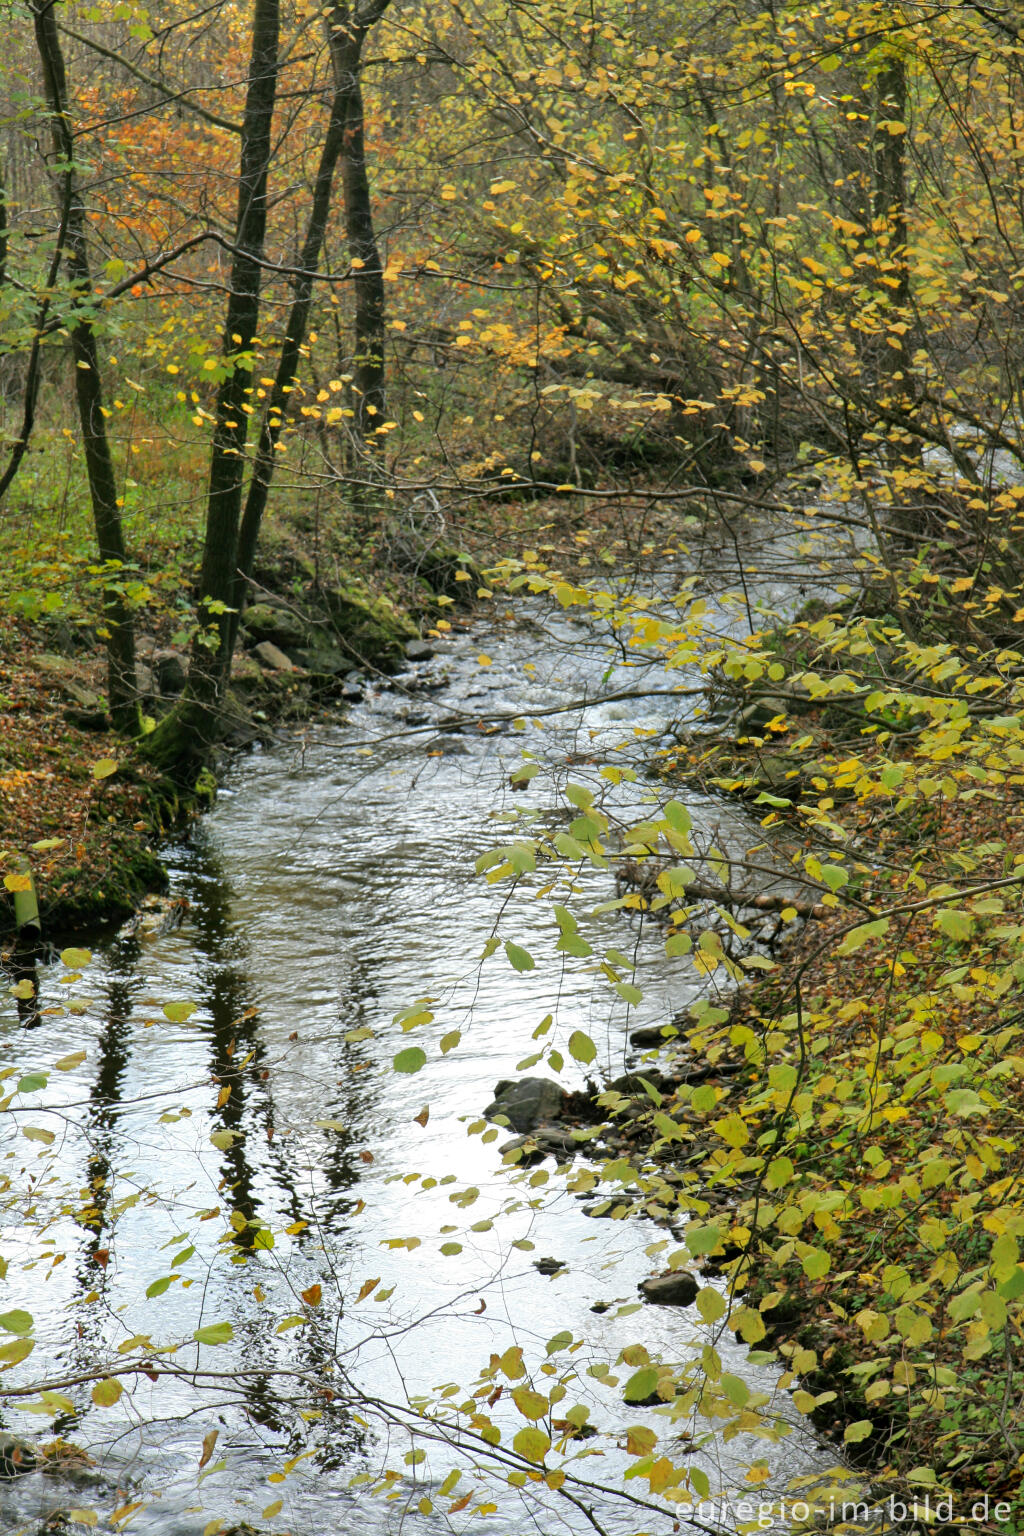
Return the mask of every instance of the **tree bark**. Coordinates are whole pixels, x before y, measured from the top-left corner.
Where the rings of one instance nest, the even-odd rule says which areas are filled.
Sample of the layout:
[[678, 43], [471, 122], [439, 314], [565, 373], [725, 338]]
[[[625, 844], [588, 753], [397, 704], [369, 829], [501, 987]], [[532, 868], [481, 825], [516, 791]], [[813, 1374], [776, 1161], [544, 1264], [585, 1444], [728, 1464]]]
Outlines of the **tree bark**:
[[218, 389], [208, 488], [206, 535], [200, 577], [200, 602], [208, 622], [193, 648], [188, 691], [201, 710], [216, 713], [229, 674], [233, 628], [229, 611], [235, 592], [248, 422], [247, 406], [253, 375], [250, 357], [259, 319], [261, 276], [267, 225], [267, 189], [272, 149], [272, 129], [279, 69], [280, 0], [254, 0], [251, 52], [241, 142], [235, 239], [222, 347], [226, 373]]
[[[312, 204], [298, 262], [299, 274], [294, 281], [293, 298], [274, 382], [266, 408], [241, 523], [235, 586], [232, 603], [230, 649], [233, 654], [277, 457], [277, 446], [305, 340], [316, 277], [328, 226], [336, 170], [340, 159], [346, 169], [344, 186], [347, 228], [351, 229], [349, 166], [353, 149], [352, 128], [354, 112], [359, 120], [359, 168], [356, 177], [360, 250], [369, 253], [366, 266], [355, 274], [357, 354], [364, 350], [370, 361], [367, 372], [358, 372], [353, 384], [359, 398], [372, 404], [383, 421], [385, 405], [383, 335], [384, 318], [382, 269], [375, 241], [362, 138], [362, 100], [359, 80], [362, 50], [368, 30], [383, 14], [390, 0], [381, 0], [366, 17], [351, 16], [341, 6], [332, 6], [327, 22], [336, 89], [316, 175]], [[374, 416], [367, 411], [354, 418], [361, 437], [373, 430]], [[365, 270], [370, 274], [362, 292], [359, 286]], [[365, 350], [358, 343], [369, 334]]]
[[[66, 263], [72, 282], [72, 310], [68, 322], [75, 373], [76, 393], [99, 557], [104, 565], [103, 607], [108, 667], [108, 695], [113, 725], [121, 733], [137, 735], [142, 731], [136, 679], [133, 616], [120, 588], [126, 557], [115, 473], [103, 405], [103, 391], [92, 313], [95, 300], [88, 258], [85, 206], [80, 193], [74, 161], [75, 146], [69, 118], [66, 70], [52, 0], [30, 0], [37, 48], [43, 72], [45, 93], [51, 116], [51, 131], [64, 193], [62, 202], [66, 210]], [[34, 380], [26, 403], [34, 405]]]
[[205, 540], [199, 582], [200, 629], [192, 645], [186, 693], [143, 744], [143, 753], [164, 775], [189, 781], [205, 766], [220, 734], [223, 696], [229, 677], [238, 619], [230, 612], [236, 595], [241, 513], [246, 470], [249, 392], [254, 374], [251, 357], [259, 316], [268, 209], [267, 191], [273, 146], [272, 135], [279, 72], [280, 0], [253, 0], [251, 46], [240, 145], [237, 206], [229, 291], [222, 343], [222, 361], [226, 370], [218, 388], [208, 484]]
[[370, 187], [366, 164], [364, 108], [361, 83], [363, 46], [370, 27], [381, 17], [388, 2], [378, 3], [363, 12], [340, 5], [333, 6], [330, 22], [331, 54], [337, 92], [346, 98], [346, 113], [341, 157], [346, 238], [352, 267], [355, 302], [353, 379], [349, 391], [356, 442], [371, 470], [380, 455], [385, 437], [378, 432], [386, 413], [385, 370], [385, 305], [383, 267], [375, 233]]

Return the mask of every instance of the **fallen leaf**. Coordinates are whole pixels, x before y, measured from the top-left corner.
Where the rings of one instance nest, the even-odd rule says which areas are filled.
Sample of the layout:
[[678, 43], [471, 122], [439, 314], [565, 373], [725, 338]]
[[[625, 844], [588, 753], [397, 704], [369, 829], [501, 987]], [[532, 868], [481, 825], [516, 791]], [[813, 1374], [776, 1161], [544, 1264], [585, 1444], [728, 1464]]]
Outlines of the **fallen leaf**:
[[210, 1460], [219, 1434], [218, 1429], [213, 1429], [204, 1436], [202, 1444], [202, 1453], [198, 1465], [201, 1470]]

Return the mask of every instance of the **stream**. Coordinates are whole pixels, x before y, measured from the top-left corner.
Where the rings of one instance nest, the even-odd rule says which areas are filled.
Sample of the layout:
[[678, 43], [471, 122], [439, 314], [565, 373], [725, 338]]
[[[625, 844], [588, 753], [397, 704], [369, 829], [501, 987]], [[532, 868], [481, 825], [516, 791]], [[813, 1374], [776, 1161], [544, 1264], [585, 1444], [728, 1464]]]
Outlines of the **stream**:
[[[29, 1365], [38, 1377], [116, 1367], [119, 1343], [147, 1336], [158, 1364], [160, 1344], [230, 1322], [231, 1341], [178, 1351], [176, 1366], [226, 1373], [224, 1379], [137, 1374], [114, 1407], [93, 1406], [89, 1383], [73, 1393], [76, 1411], [10, 1412], [1, 1427], [37, 1441], [58, 1433], [88, 1450], [98, 1465], [76, 1480], [36, 1473], [0, 1486], [0, 1532], [35, 1532], [53, 1511], [84, 1503], [100, 1509], [99, 1531], [125, 1529], [118, 1505], [145, 1504], [131, 1527], [156, 1536], [193, 1536], [238, 1525], [294, 1535], [495, 1530], [505, 1536], [593, 1530], [583, 1511], [542, 1486], [498, 1487], [499, 1514], [480, 1515], [487, 1476], [416, 1429], [409, 1402], [456, 1381], [466, 1397], [490, 1356], [518, 1345], [534, 1371], [555, 1334], [587, 1340], [573, 1363], [608, 1361], [633, 1343], [670, 1362], [710, 1333], [693, 1309], [637, 1305], [636, 1285], [679, 1245], [652, 1221], [594, 1219], [552, 1170], [545, 1185], [512, 1184], [494, 1140], [472, 1130], [499, 1079], [515, 1075], [539, 1023], [553, 1013], [552, 1042], [585, 1030], [610, 1076], [636, 1062], [627, 1034], [642, 1023], [663, 1023], [698, 996], [695, 975], [617, 910], [580, 924], [597, 955], [612, 948], [635, 958], [642, 1003], [628, 1007], [585, 962], [560, 963], [550, 899], [489, 884], [472, 867], [522, 812], [548, 815], [553, 789], [543, 773], [527, 789], [509, 787], [525, 747], [583, 784], [597, 784], [595, 761], [629, 761], [636, 744], [664, 737], [682, 706], [665, 696], [540, 716], [583, 693], [642, 687], [644, 673], [574, 622], [526, 605], [515, 623], [497, 614], [439, 642], [434, 658], [367, 692], [344, 721], [316, 724], [233, 763], [211, 815], [165, 852], [173, 896], [189, 904], [181, 925], [163, 934], [130, 927], [99, 946], [77, 989], [88, 1001], [79, 1016], [50, 1015], [23, 1031], [9, 997], [0, 1003], [5, 1062], [24, 1072], [85, 1049], [85, 1060], [53, 1076], [33, 1125], [55, 1132], [57, 1183], [41, 1184], [31, 1226], [5, 1219], [3, 1307], [30, 1310], [40, 1339]], [[719, 1513], [703, 1525], [732, 1529], [731, 1499], [766, 1500], [833, 1461], [776, 1381], [726, 1329], [714, 1339], [725, 1365], [788, 1430], [777, 1443], [743, 1434], [727, 1442], [693, 1426], [692, 1464], [706, 1474]], [[578, 1478], [612, 1487], [629, 1463], [623, 1427], [667, 1422], [593, 1376], [565, 1400], [587, 1402], [598, 1435], [579, 1441]], [[698, 838], [737, 850], [762, 843], [760, 823], [742, 810], [684, 792]], [[686, 1510], [632, 1508], [597, 1490], [588, 1500], [611, 1536], [670, 1532]], [[338, 1389], [306, 1423], [289, 1397], [322, 1372]], [[589, 870], [573, 907], [582, 912], [615, 896], [610, 873]], [[515, 971], [501, 949], [479, 961], [491, 932], [531, 951], [537, 967]], [[439, 731], [436, 721], [459, 710], [522, 720]], [[407, 1475], [383, 1495], [368, 1492], [375, 1473], [406, 1458]], [[413, 1043], [427, 1052], [421, 1072], [395, 1073], [392, 1056]], [[624, 816], [643, 804], [644, 781], [609, 792]], [[434, 1017], [406, 1035], [395, 1018], [421, 1001]], [[492, 1412], [510, 1434], [525, 1423], [506, 1396]], [[41, 975], [41, 1002], [63, 995], [58, 964]], [[771, 1468], [753, 1495], [743, 1471], [758, 1456]], [[20, 1139], [4, 1153], [31, 1167], [37, 1148]], [[451, 1497], [436, 1494], [450, 1467], [467, 1468]], [[235, 1209], [251, 1224], [234, 1242], [225, 1221]], [[196, 1011], [172, 1022], [162, 1005], [186, 1000]], [[458, 1029], [462, 1041], [445, 1057], [438, 1041]], [[561, 1082], [578, 1087], [584, 1074], [569, 1061]], [[562, 1262], [554, 1277], [534, 1267], [543, 1256]], [[471, 1487], [477, 1491], [461, 1513], [446, 1512]]]

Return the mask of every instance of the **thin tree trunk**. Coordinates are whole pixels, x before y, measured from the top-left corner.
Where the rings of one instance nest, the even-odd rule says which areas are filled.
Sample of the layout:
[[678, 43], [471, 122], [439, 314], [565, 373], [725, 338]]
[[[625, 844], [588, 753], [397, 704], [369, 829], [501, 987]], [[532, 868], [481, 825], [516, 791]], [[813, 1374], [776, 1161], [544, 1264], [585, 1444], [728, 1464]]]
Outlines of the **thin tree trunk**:
[[66, 261], [73, 285], [73, 307], [68, 324], [76, 377], [76, 393], [99, 556], [105, 567], [103, 605], [108, 665], [108, 693], [112, 720], [117, 731], [137, 735], [142, 731], [135, 668], [134, 626], [132, 614], [119, 589], [126, 558], [115, 474], [103, 406], [102, 385], [95, 334], [89, 312], [94, 296], [88, 259], [85, 209], [78, 186], [74, 162], [75, 147], [69, 119], [66, 71], [52, 0], [31, 0], [37, 49], [42, 66], [46, 96], [51, 114], [51, 132], [65, 191], [66, 221]]
[[[314, 185], [314, 192], [280, 359], [266, 409], [241, 524], [235, 588], [232, 603], [230, 646], [233, 651], [255, 557], [260, 528], [277, 460], [277, 448], [289, 392], [293, 388], [307, 330], [315, 282], [328, 226], [335, 174], [340, 159], [343, 164], [346, 224], [352, 230], [350, 167], [354, 143], [352, 129], [354, 114], [358, 116], [359, 169], [356, 190], [359, 251], [373, 253], [355, 276], [357, 337], [369, 335], [366, 353], [373, 361], [353, 382], [359, 397], [374, 406], [378, 424], [384, 419], [383, 280], [374, 235], [370, 197], [362, 139], [362, 101], [359, 83], [362, 49], [369, 27], [382, 16], [390, 0], [381, 0], [366, 19], [353, 18], [336, 6], [327, 19], [336, 90]], [[374, 414], [366, 410], [355, 418], [361, 438], [373, 430]], [[363, 293], [359, 287], [365, 271], [369, 274]]]
[[[224, 362], [236, 359], [218, 388], [209, 476], [206, 533], [200, 579], [200, 600], [210, 627], [193, 648], [188, 690], [200, 707], [216, 713], [229, 674], [233, 631], [229, 610], [235, 596], [248, 422], [247, 406], [253, 375], [252, 365], [244, 359], [251, 353], [259, 318], [262, 258], [264, 254], [267, 222], [267, 189], [272, 147], [272, 130], [279, 66], [280, 0], [254, 0], [252, 43], [242, 132], [234, 255], [222, 346]], [[203, 643], [215, 637], [215, 645]]]
[[[352, 267], [355, 304], [353, 377], [349, 392], [357, 444], [371, 470], [383, 446], [384, 436], [377, 431], [385, 419], [385, 306], [383, 266], [375, 234], [370, 187], [366, 164], [364, 105], [361, 86], [362, 49], [371, 21], [348, 15], [347, 8], [336, 7], [331, 23], [331, 52], [337, 90], [346, 96], [347, 106], [342, 157], [342, 172], [346, 238]], [[387, 4], [374, 7], [372, 22], [381, 16]]]
[[272, 135], [279, 69], [280, 0], [253, 0], [253, 25], [241, 139], [234, 248], [222, 346], [227, 371], [218, 388], [208, 485], [205, 541], [199, 583], [201, 629], [192, 647], [187, 687], [180, 702], [143, 743], [143, 754], [166, 775], [187, 780], [205, 765], [220, 734], [222, 700], [229, 676], [237, 622], [231, 611], [236, 594], [241, 513], [245, 477], [249, 395], [253, 377], [251, 353], [257, 331], [268, 212], [267, 191], [273, 144]]
[[894, 512], [895, 551], [901, 547], [901, 534], [919, 532], [919, 514], [903, 510], [907, 502], [920, 503], [923, 456], [921, 439], [914, 434], [915, 401], [912, 374], [913, 344], [906, 177], [908, 90], [905, 57], [893, 52], [877, 78], [874, 147], [873, 225], [880, 266], [886, 265], [887, 291], [884, 311], [889, 321], [877, 347], [877, 386], [881, 400], [899, 423], [887, 428], [886, 453]]
[[306, 233], [298, 259], [300, 274], [295, 280], [293, 296], [275, 379], [262, 421], [260, 436], [240, 527], [237, 565], [232, 602], [230, 645], [232, 654], [257, 548], [259, 533], [276, 465], [278, 443], [290, 392], [293, 388], [307, 331], [315, 281], [328, 224], [335, 172], [342, 148], [348, 107], [346, 92], [339, 90], [335, 93], [320, 158]]

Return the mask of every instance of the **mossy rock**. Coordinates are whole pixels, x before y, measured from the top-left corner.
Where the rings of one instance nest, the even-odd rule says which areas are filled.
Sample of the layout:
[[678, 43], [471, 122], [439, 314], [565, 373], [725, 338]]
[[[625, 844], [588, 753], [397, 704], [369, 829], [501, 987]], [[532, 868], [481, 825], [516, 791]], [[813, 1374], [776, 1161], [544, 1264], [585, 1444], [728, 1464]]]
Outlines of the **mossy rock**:
[[432, 596], [450, 596], [459, 606], [468, 607], [474, 603], [477, 588], [484, 582], [479, 566], [468, 556], [451, 545], [439, 542], [427, 549], [417, 566], [416, 573]]
[[249, 642], [268, 642], [283, 647], [303, 646], [309, 642], [310, 626], [292, 609], [260, 601], [245, 608], [242, 621]]
[[411, 618], [386, 595], [372, 595], [364, 588], [354, 584], [343, 588], [321, 589], [320, 598], [329, 616], [332, 629], [343, 652], [361, 664], [386, 668], [397, 666], [403, 659], [405, 643], [419, 633]]
[[166, 868], [150, 848], [126, 839], [104, 854], [108, 861], [102, 870], [88, 864], [68, 867], [58, 872], [40, 892], [40, 904], [44, 925], [44, 935], [85, 930], [123, 921], [134, 911], [140, 897], [147, 892], [167, 888]]

